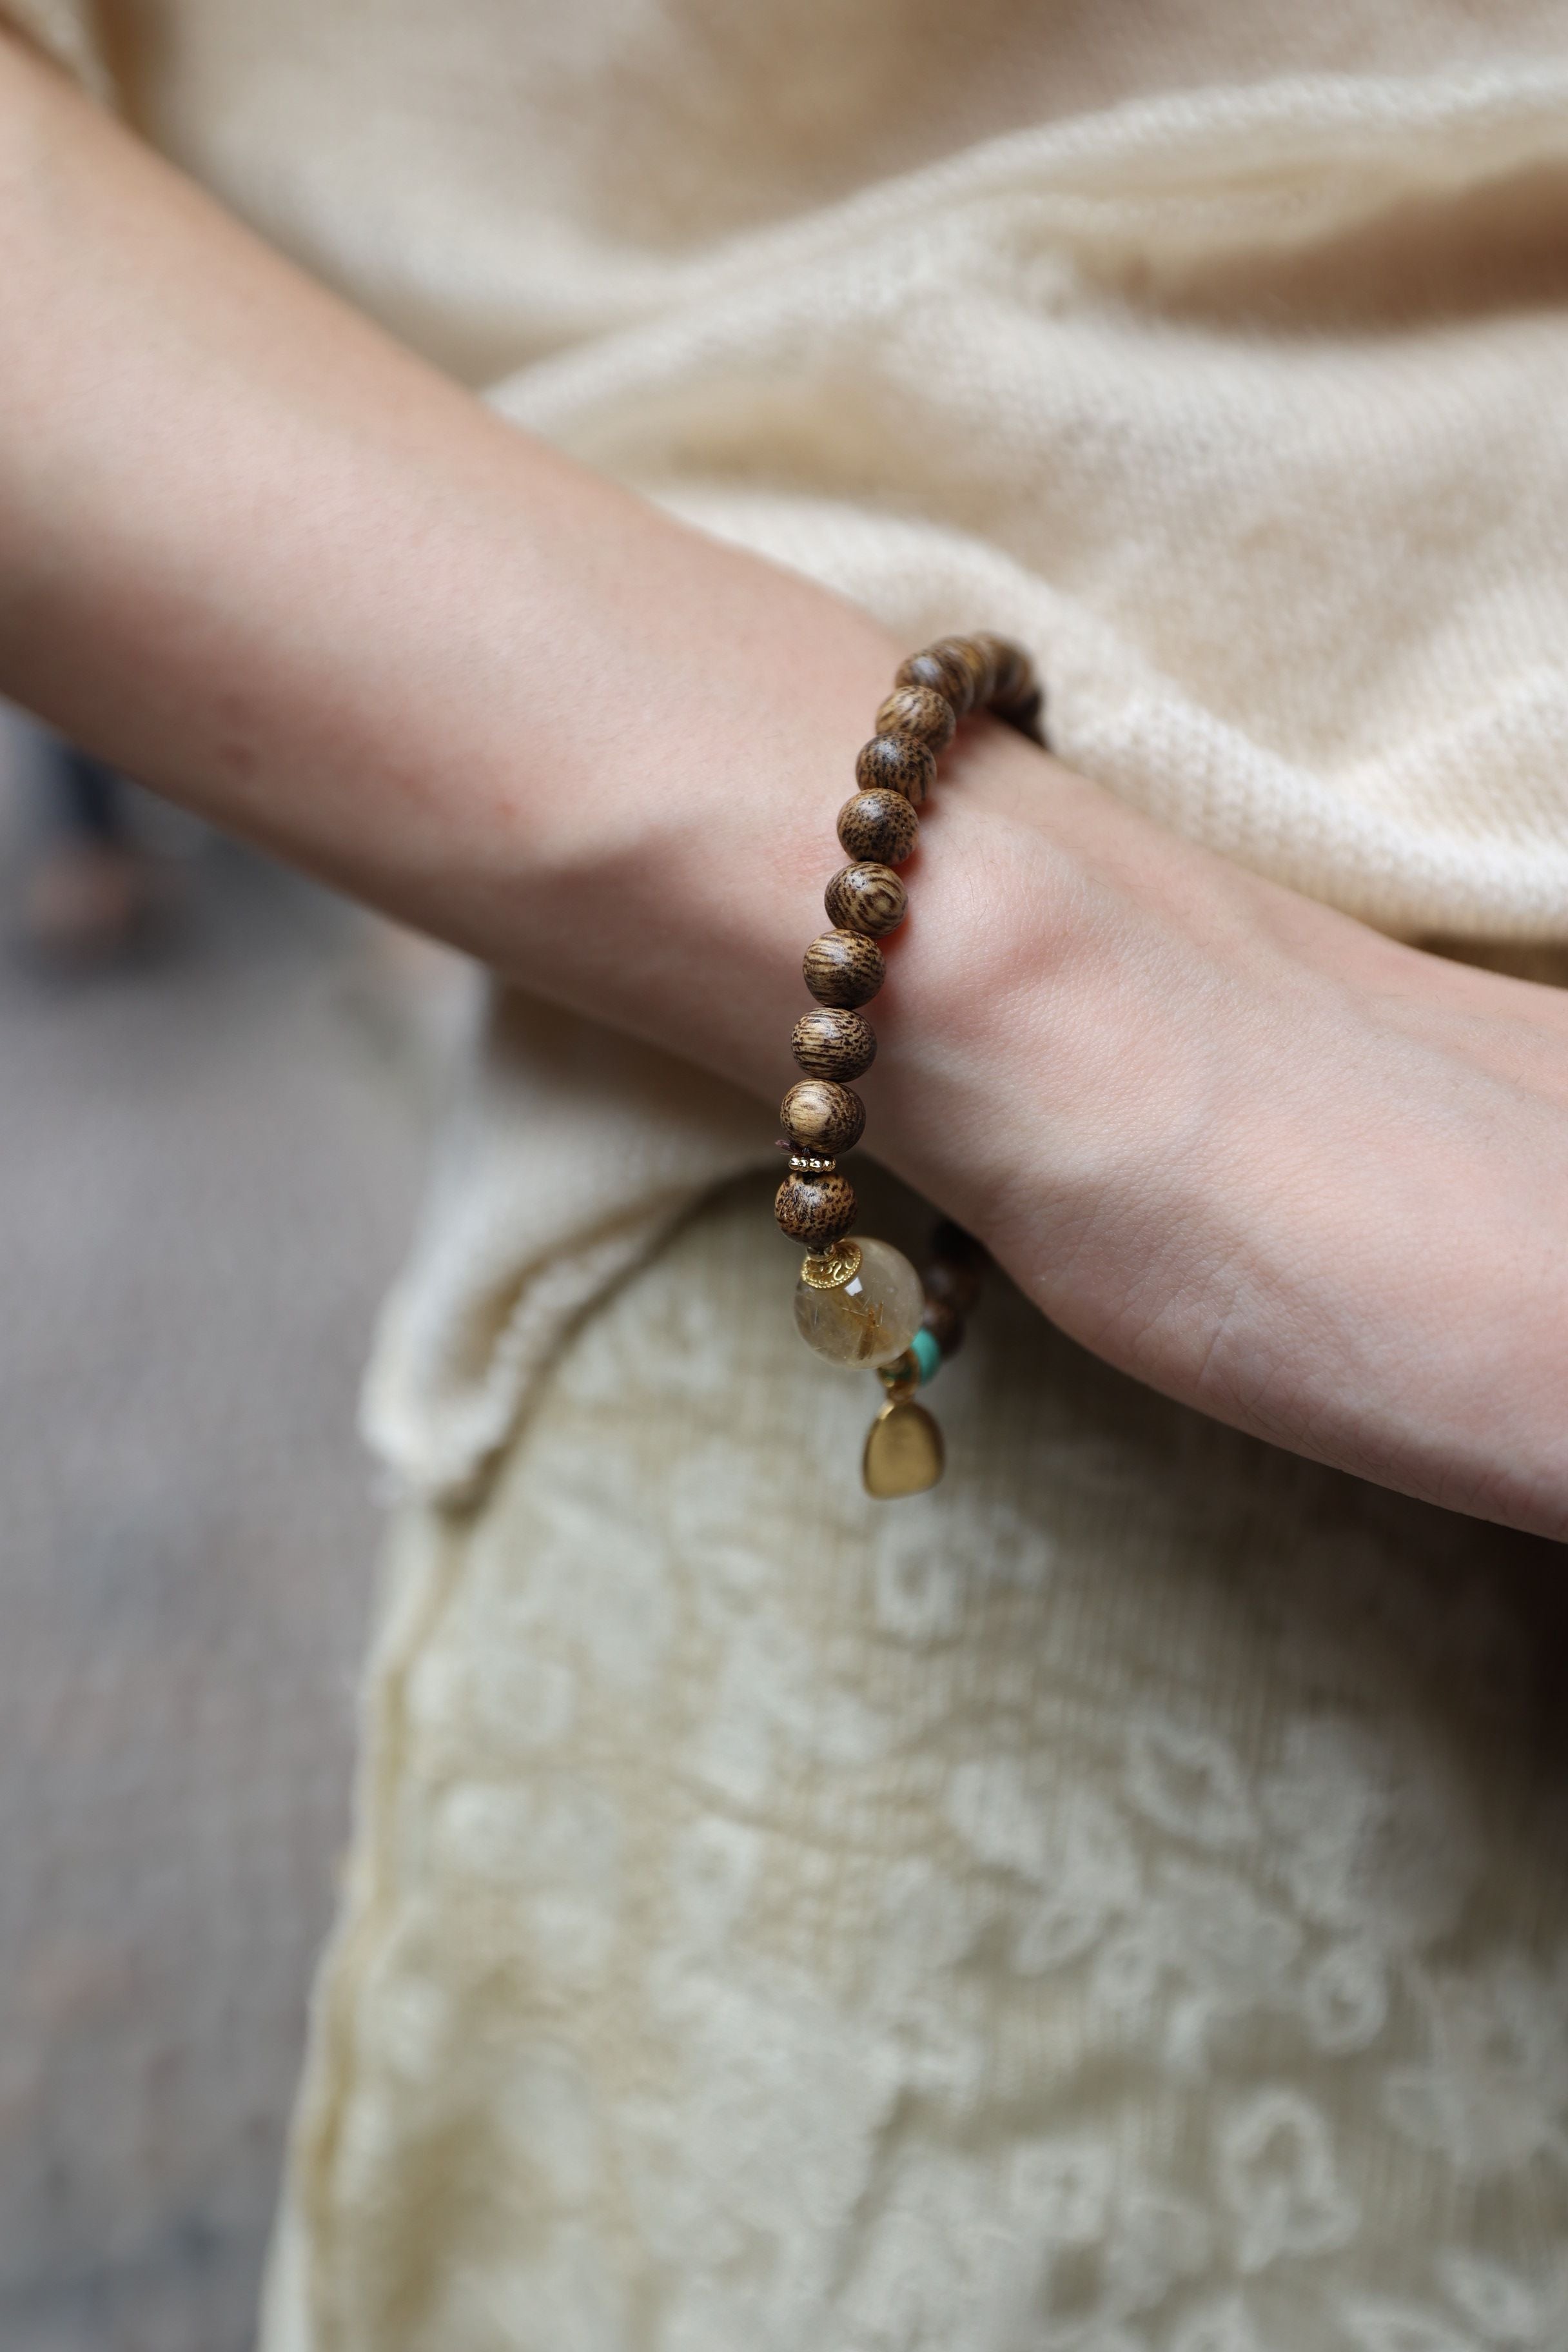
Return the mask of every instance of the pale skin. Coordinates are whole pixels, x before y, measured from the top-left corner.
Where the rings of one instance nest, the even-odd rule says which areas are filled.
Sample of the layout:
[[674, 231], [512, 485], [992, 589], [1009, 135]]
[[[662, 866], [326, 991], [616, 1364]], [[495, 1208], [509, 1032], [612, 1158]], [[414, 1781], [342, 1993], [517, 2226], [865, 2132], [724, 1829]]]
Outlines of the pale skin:
[[[816, 586], [700, 538], [516, 431], [288, 265], [12, 41], [0, 37], [0, 688], [174, 799], [570, 1006], [696, 1059], [772, 1103], [795, 1076], [786, 1049], [852, 755], [905, 647]], [[1418, 953], [1176, 839], [989, 721], [955, 743], [908, 876], [915, 911], [891, 945], [868, 1098], [876, 1154], [976, 1234], [1051, 1318], [1104, 1358], [1173, 1396], [1283, 1446], [1441, 1504], [1561, 1538], [1568, 1535], [1568, 1009], [1556, 992]]]

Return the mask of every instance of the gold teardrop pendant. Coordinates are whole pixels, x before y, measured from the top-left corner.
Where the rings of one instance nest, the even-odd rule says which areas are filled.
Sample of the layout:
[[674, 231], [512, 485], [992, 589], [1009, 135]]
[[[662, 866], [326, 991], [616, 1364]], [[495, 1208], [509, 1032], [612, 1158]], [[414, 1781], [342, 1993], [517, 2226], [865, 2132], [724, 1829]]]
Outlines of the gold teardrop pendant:
[[931, 1415], [922, 1406], [909, 1401], [891, 1401], [881, 1409], [868, 1433], [863, 1459], [863, 1480], [867, 1492], [877, 1499], [893, 1499], [924, 1491], [936, 1484], [942, 1475], [944, 1457], [941, 1431]]

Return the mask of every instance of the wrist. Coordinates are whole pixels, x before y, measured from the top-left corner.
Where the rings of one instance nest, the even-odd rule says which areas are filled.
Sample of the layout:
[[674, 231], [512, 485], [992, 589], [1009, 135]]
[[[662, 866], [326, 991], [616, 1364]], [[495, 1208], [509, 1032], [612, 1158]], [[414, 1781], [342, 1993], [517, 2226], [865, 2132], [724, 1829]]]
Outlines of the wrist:
[[1104, 798], [1016, 731], [990, 721], [964, 730], [947, 756], [948, 772], [923, 824], [910, 918], [889, 943], [888, 982], [875, 1007], [879, 1056], [865, 1083], [876, 1155], [967, 1228], [988, 1239], [1006, 1228], [1008, 1206], [1026, 1194], [1032, 1211], [1073, 1177], [1091, 1183], [1094, 1161], [1114, 1140], [1101, 1133], [1103, 1070], [1117, 1059], [1115, 994], [1094, 884], [1092, 843]]

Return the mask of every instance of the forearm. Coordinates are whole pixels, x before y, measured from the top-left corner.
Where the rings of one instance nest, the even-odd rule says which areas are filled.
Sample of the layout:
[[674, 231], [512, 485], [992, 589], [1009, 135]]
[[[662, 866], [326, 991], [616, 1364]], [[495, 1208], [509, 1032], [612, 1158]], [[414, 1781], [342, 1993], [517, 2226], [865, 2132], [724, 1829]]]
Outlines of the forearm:
[[[702, 540], [513, 431], [289, 267], [33, 64], [0, 45], [0, 686], [159, 789], [575, 1007], [775, 1097], [793, 1076], [786, 1043], [853, 756], [900, 652], [876, 625], [809, 583]], [[1568, 1265], [1560, 1173], [1568, 1155], [1568, 1012], [1553, 993], [1420, 957], [1171, 838], [991, 724], [961, 734], [914, 862], [914, 912], [892, 942], [868, 1093], [872, 1148], [984, 1237], [1042, 1307], [1117, 1364], [1241, 1426], [1419, 1494], [1568, 1533], [1568, 1459], [1559, 1406]]]
[[513, 429], [297, 272], [32, 61], [0, 42], [0, 686], [154, 787], [550, 992], [667, 1034], [681, 998], [689, 1051], [759, 1084], [780, 1034], [756, 998], [794, 1003], [794, 965], [819, 894], [837, 793], [898, 653], [872, 622], [806, 583], [707, 541]]

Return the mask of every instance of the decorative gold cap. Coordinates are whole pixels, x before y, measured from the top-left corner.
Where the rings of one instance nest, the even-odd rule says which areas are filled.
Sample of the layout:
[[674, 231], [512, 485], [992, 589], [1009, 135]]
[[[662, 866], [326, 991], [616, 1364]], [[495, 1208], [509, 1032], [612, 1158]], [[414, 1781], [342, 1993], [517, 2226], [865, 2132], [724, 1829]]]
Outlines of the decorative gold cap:
[[852, 1239], [843, 1238], [834, 1243], [827, 1251], [808, 1253], [803, 1261], [800, 1278], [810, 1287], [826, 1291], [842, 1287], [854, 1279], [861, 1265], [862, 1255], [859, 1244]]

